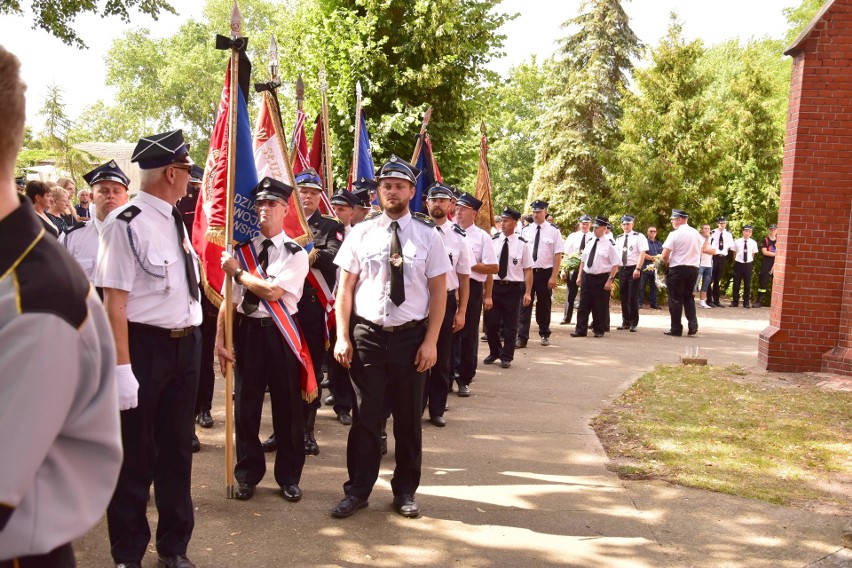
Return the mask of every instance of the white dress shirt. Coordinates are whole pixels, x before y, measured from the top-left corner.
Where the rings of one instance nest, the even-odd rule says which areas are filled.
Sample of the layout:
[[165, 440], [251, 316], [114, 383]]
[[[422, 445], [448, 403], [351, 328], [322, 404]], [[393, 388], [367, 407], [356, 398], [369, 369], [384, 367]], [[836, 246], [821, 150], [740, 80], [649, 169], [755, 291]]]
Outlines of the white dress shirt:
[[[471, 224], [468, 228], [464, 229], [466, 234], [465, 237], [470, 247], [472, 255], [471, 260], [471, 265], [480, 264], [497, 264], [497, 259], [495, 256], [493, 246], [491, 242], [492, 238], [489, 234], [474, 224]], [[484, 283], [488, 275], [471, 270], [470, 279]]]
[[662, 247], [671, 251], [669, 259], [669, 266], [673, 268], [681, 265], [698, 267], [700, 263], [701, 253], [705, 239], [696, 229], [686, 224], [682, 224], [675, 230], [669, 233]]
[[[285, 244], [295, 242], [287, 236], [286, 232], [282, 231], [271, 238], [272, 246], [268, 247], [268, 260], [266, 272], [267, 280], [284, 291], [281, 299], [291, 315], [298, 313], [297, 304], [302, 295], [304, 283], [309, 269], [309, 261], [308, 254], [302, 249], [294, 254]], [[237, 313], [244, 314], [242, 303], [246, 289], [243, 285], [234, 282], [233, 293], [233, 301], [237, 306]], [[262, 302], [257, 310], [246, 317], [261, 318], [270, 316]], [[267, 238], [261, 234], [252, 239], [257, 255], [262, 252], [262, 244]]]
[[503, 280], [496, 273], [494, 276], [494, 281], [501, 281], [524, 282], [524, 270], [533, 267], [531, 251], [527, 244], [516, 234], [507, 237], [502, 233], [492, 238], [493, 251], [497, 259], [498, 268], [504, 242], [508, 241], [509, 245], [508, 255], [507, 274]]
[[[634, 266], [638, 264], [638, 260], [641, 252], [647, 252], [649, 247], [647, 239], [644, 234], [632, 230], [629, 234], [622, 233], [616, 240], [616, 247], [619, 254], [619, 266]], [[627, 261], [625, 265], [621, 263], [625, 245], [627, 248]]]
[[[717, 228], [711, 231], [710, 238], [710, 245], [714, 250], [714, 255], [727, 255], [729, 251], [734, 245], [734, 238], [731, 232], [727, 230], [721, 231]], [[720, 239], [722, 245], [720, 250], [719, 245]]]
[[353, 310], [355, 314], [381, 326], [395, 326], [427, 318], [429, 302], [428, 280], [450, 271], [452, 267], [439, 235], [431, 226], [413, 218], [409, 212], [398, 220], [398, 235], [402, 251], [405, 301], [398, 307], [390, 299], [389, 261], [392, 230], [390, 226], [393, 220], [383, 213], [376, 217], [357, 224], [343, 242], [334, 262], [344, 270], [359, 276], [355, 286]]
[[[614, 243], [607, 234], [599, 239], [592, 234], [591, 241], [587, 243], [582, 255], [582, 263], [583, 271], [587, 273], [597, 275], [611, 272], [612, 268], [620, 264], [620, 255]], [[587, 266], [592, 250], [596, 252], [591, 266]]]
[[540, 232], [538, 249], [536, 258], [533, 262], [533, 268], [552, 268], [554, 263], [554, 255], [563, 252], [563, 239], [557, 227], [545, 221], [541, 225], [531, 224], [523, 228], [520, 235], [527, 240], [527, 245], [532, 253], [534, 248], [536, 235]]
[[[127, 320], [167, 329], [174, 329], [200, 325], [202, 318], [201, 305], [190, 294], [185, 268], [184, 249], [191, 253], [198, 280], [198, 261], [181, 222], [182, 240], [179, 239], [170, 204], [141, 190], [133, 201], [115, 210], [106, 220], [101, 230], [98, 260], [95, 279], [96, 286], [128, 291]], [[136, 207], [141, 211], [129, 221], [125, 221], [130, 207]]]
[[567, 236], [564, 242], [564, 253], [567, 255], [573, 254], [582, 250], [595, 238], [593, 233], [591, 231], [584, 233], [581, 231], [576, 231]]
[[[758, 246], [755, 240], [751, 238], [747, 239], [747, 240], [741, 237], [735, 240], [732, 249], [734, 252], [734, 261], [741, 263], [750, 263], [754, 261], [754, 256], [758, 251]], [[746, 252], [746, 261], [743, 260], [743, 255], [744, 249]]]
[[448, 291], [455, 291], [459, 286], [459, 279], [458, 275], [470, 275], [471, 271], [471, 258], [472, 254], [465, 237], [455, 229], [456, 225], [447, 221], [441, 226], [436, 225], [435, 228], [441, 238], [447, 253], [453, 269], [446, 273], [446, 286]]
[[90, 281], [94, 283], [99, 249], [99, 234], [104, 222], [95, 218], [90, 221], [75, 228], [60, 236], [59, 240], [79, 265]]

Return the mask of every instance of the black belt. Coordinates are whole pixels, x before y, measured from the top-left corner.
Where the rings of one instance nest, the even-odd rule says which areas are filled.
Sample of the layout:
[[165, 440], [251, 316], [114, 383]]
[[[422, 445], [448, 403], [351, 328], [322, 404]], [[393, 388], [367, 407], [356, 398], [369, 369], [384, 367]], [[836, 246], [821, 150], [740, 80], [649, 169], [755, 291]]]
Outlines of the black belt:
[[275, 326], [274, 320], [270, 317], [253, 318], [245, 315], [237, 313], [237, 320], [238, 325], [244, 324], [249, 325], [247, 324], [256, 325], [262, 327], [271, 327]]
[[497, 280], [493, 280], [493, 284], [496, 285], [502, 286], [515, 285], [519, 285], [523, 284], [523, 282], [517, 281]]
[[415, 320], [396, 326], [382, 326], [356, 315], [355, 318], [356, 323], [365, 325], [376, 331], [381, 331], [391, 333], [413, 329], [425, 325], [429, 318], [425, 318], [420, 320]]
[[186, 337], [192, 334], [197, 328], [197, 326], [193, 326], [184, 328], [168, 329], [141, 323], [133, 322], [128, 322], [128, 328], [143, 331], [154, 332], [158, 334], [167, 336], [171, 339], [177, 339]]
[[551, 271], [551, 273], [553, 269], [552, 267], [549, 267], [545, 268], [534, 268], [532, 269], [534, 273], [537, 272], [547, 271]]

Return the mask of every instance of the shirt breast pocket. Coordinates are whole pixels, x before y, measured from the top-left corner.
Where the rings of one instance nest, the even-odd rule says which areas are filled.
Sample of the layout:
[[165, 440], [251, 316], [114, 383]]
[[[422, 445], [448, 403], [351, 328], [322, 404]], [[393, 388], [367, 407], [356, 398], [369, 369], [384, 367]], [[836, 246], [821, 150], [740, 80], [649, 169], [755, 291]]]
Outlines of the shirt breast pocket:
[[148, 278], [146, 278], [148, 289], [157, 292], [165, 292], [169, 290], [174, 283], [173, 280], [178, 260], [178, 256], [175, 251], [167, 250], [153, 250], [148, 252], [146, 259], [147, 266], [145, 271]]
[[422, 282], [426, 282], [425, 272], [427, 255], [425, 250], [419, 250], [405, 251], [404, 249], [403, 253], [405, 270], [404, 268], [404, 274], [406, 278], [410, 275], [417, 277]]

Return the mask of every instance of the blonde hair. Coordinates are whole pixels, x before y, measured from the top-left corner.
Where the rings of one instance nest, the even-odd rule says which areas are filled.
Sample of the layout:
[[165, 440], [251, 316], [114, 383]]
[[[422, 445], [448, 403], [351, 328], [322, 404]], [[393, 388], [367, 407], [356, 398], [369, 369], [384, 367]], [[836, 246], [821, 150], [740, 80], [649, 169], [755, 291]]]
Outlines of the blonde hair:
[[19, 77], [20, 63], [16, 56], [0, 45], [0, 98], [3, 102], [0, 112], [0, 130], [3, 134], [0, 138], [0, 162], [5, 167], [10, 169], [14, 168], [15, 159], [22, 145], [26, 115], [25, 104], [25, 94], [26, 86]]

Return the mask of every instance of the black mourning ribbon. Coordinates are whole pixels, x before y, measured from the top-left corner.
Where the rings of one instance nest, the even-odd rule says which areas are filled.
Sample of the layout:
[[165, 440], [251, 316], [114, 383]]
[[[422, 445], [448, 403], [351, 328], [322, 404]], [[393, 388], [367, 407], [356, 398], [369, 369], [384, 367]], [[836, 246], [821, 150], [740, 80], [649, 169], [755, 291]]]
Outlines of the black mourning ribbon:
[[185, 227], [179, 210], [173, 206], [172, 211], [172, 215], [176, 226], [179, 245], [184, 257], [184, 262], [188, 286], [190, 296], [200, 302], [200, 291], [194, 265], [195, 261], [186, 244]]
[[508, 238], [505, 238], [504, 241], [500, 256], [498, 270], [498, 277], [502, 280], [506, 278], [508, 271], [509, 247], [508, 242]]
[[246, 51], [248, 37], [239, 37], [235, 39], [232, 39], [228, 37], [217, 34], [215, 40], [215, 48], [218, 50], [222, 50], [233, 49], [239, 52]]
[[405, 296], [403, 266], [403, 257], [398, 233], [399, 225], [397, 221], [393, 221], [390, 225], [392, 230], [389, 259], [390, 267], [390, 299], [398, 308], [405, 300]]
[[[246, 288], [241, 306], [244, 314], [249, 315], [257, 311], [260, 303], [259, 297], [255, 294]], [[269, 239], [265, 239], [262, 243], [262, 249], [258, 256], [258, 264], [265, 272], [268, 266], [268, 250], [274, 243]]]

